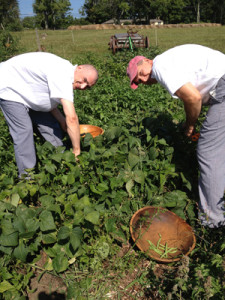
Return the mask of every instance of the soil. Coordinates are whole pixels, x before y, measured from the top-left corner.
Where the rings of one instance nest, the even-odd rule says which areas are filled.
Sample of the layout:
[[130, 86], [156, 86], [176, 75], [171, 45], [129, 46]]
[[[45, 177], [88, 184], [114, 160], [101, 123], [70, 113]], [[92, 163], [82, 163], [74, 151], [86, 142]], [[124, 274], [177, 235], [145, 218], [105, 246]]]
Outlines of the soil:
[[[109, 286], [112, 284], [110, 291], [107, 295], [106, 294], [104, 299], [118, 300], [118, 296], [123, 300], [130, 300], [134, 299], [143, 300], [155, 300], [160, 299], [155, 293], [154, 296], [151, 290], [151, 295], [145, 295], [149, 293], [143, 293], [143, 286], [139, 283], [139, 279], [142, 274], [143, 270], [148, 269], [151, 263], [149, 259], [143, 258], [136, 267], [132, 271], [130, 270], [125, 271], [123, 274], [119, 274], [110, 270], [110, 266], [105, 261], [104, 269], [108, 267], [109, 273], [109, 277], [112, 279], [108, 281]], [[36, 269], [35, 275], [31, 280], [29, 288], [34, 293], [28, 293], [28, 300], [66, 300], [66, 293], [67, 291], [66, 286], [61, 278], [50, 274], [46, 272], [40, 277], [42, 271]], [[153, 271], [155, 275], [159, 278], [163, 278], [164, 273], [168, 271], [168, 266], [161, 264], [156, 264]], [[126, 255], [128, 251], [132, 251], [135, 255], [135, 250], [131, 249], [129, 242], [127, 244], [123, 244], [118, 252], [116, 256], [122, 258]], [[43, 268], [47, 258], [46, 254], [43, 251], [41, 254], [41, 259], [37, 263], [37, 267]], [[90, 291], [90, 295], [93, 293]]]
[[[66, 287], [62, 279], [56, 276], [52, 275], [48, 273], [44, 273], [40, 279], [39, 281], [39, 279], [41, 272], [42, 271], [35, 271], [35, 275], [31, 280], [30, 286], [29, 289], [35, 292], [32, 293], [28, 293], [28, 299], [31, 300], [65, 300], [66, 298]], [[41, 259], [37, 262], [37, 266], [41, 268], [43, 267], [46, 261], [46, 255], [43, 251], [41, 254]]]

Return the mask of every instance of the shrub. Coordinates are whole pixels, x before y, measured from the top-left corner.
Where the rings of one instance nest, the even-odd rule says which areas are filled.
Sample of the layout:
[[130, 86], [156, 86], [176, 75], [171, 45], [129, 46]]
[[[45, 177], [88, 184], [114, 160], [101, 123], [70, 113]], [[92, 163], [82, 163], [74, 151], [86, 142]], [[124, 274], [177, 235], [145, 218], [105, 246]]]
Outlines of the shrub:
[[1, 31], [0, 32], [0, 62], [4, 61], [8, 59], [18, 53], [19, 50], [18, 45], [18, 39], [13, 37], [7, 30], [3, 30]]

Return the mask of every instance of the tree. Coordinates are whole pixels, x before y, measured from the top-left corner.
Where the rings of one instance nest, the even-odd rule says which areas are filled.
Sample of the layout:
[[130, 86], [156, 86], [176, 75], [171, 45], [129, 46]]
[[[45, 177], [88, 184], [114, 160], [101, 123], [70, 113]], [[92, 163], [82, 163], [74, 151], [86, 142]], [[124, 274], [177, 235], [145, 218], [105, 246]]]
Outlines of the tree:
[[85, 0], [84, 4], [81, 9], [82, 16], [83, 14], [90, 23], [101, 23], [113, 18], [117, 24], [121, 18], [132, 18], [134, 22], [144, 21], [148, 24], [150, 19], [160, 18], [166, 23], [188, 23], [204, 21], [205, 22], [215, 22], [223, 24], [225, 23], [225, 0], [141, 0]]
[[116, 23], [120, 23], [120, 19], [128, 17], [130, 15], [128, 14], [130, 7], [128, 1], [122, 0], [85, 0], [85, 2], [80, 11], [83, 16], [87, 15], [86, 16], [87, 20], [92, 23], [99, 24], [100, 24], [110, 19], [114, 19]]
[[35, 27], [36, 21], [36, 17], [34, 16], [26, 16], [28, 17], [24, 17], [22, 21], [23, 28], [34, 29]]
[[16, 0], [1, 0], [0, 3], [0, 23], [2, 28], [7, 28], [13, 30], [20, 30], [22, 27], [19, 17], [19, 10], [18, 1]]
[[70, 7], [71, 5], [69, 0], [35, 0], [35, 2], [33, 5], [34, 12], [37, 14], [37, 19], [42, 25], [45, 29], [50, 29], [48, 28], [55, 29], [60, 28], [61, 24], [63, 23], [63, 19], [65, 19], [68, 15], [68, 14], [71, 9]]

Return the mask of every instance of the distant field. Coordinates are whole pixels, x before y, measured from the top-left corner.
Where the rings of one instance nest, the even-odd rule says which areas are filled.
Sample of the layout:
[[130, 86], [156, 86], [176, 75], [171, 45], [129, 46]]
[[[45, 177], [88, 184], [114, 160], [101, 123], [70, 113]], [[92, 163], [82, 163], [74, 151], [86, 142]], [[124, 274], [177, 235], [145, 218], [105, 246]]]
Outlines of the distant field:
[[[51, 52], [71, 60], [88, 52], [95, 54], [96, 56], [100, 56], [104, 54], [111, 53], [107, 46], [112, 34], [126, 32], [126, 30], [118, 29], [120, 30], [76, 30], [38, 31], [38, 36], [34, 30], [30, 31], [25, 31], [18, 33], [13, 33], [20, 38], [20, 45], [22, 48], [22, 52], [36, 51], [38, 48], [38, 42], [45, 47], [47, 51]], [[142, 29], [138, 31], [138, 33], [149, 37], [150, 45], [157, 46], [163, 51], [176, 45], [188, 43], [195, 43], [207, 46], [221, 51], [225, 53], [225, 26], [219, 27], [210, 27], [188, 28], [160, 28]]]

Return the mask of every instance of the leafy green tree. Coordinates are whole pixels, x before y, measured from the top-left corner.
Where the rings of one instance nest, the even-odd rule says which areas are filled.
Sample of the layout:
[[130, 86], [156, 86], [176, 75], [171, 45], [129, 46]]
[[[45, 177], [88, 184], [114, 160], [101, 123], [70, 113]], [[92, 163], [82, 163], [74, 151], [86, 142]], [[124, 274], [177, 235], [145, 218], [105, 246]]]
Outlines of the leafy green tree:
[[4, 61], [8, 59], [17, 54], [18, 54], [19, 50], [20, 50], [19, 47], [18, 39], [13, 37], [8, 30], [3, 30], [1, 31], [0, 32], [0, 62]]
[[45, 29], [56, 29], [61, 28], [62, 24], [66, 22], [64, 20], [68, 15], [68, 14], [71, 9], [70, 7], [71, 5], [69, 0], [35, 0], [35, 2], [33, 5], [34, 12], [37, 14], [37, 19]]
[[149, 24], [150, 19], [160, 18], [166, 23], [176, 23], [209, 22], [215, 22], [223, 24], [225, 23], [225, 0], [141, 0], [89, 0], [85, 0], [84, 4], [81, 9], [82, 16], [83, 14], [90, 23], [103, 23], [103, 22], [113, 18], [117, 24], [121, 18], [131, 18], [136, 23], [144, 20], [145, 23]]
[[171, 0], [169, 1], [168, 2], [167, 11], [167, 15], [163, 17], [167, 23], [174, 24], [179, 23], [183, 23], [183, 13], [185, 12], [186, 2], [185, 0]]
[[124, 0], [92, 0], [85, 0], [84, 4], [81, 9], [80, 13], [84, 16], [86, 15], [89, 22], [97, 24], [100, 24], [110, 19], [114, 19], [116, 23], [120, 23], [120, 18], [125, 18], [129, 16], [129, 11], [130, 9], [129, 2]]
[[32, 29], [36, 28], [35, 27], [36, 21], [36, 17], [34, 16], [26, 16], [28, 17], [24, 17], [22, 20], [22, 22], [23, 28]]
[[18, 1], [16, 0], [1, 0], [0, 3], [0, 24], [2, 28], [7, 28], [11, 30], [21, 30], [22, 28], [22, 26], [19, 17], [19, 10]]
[[208, 22], [225, 24], [225, 1], [223, 0], [213, 0], [209, 1], [203, 0], [201, 2], [200, 13], [201, 11], [201, 21]]
[[106, 0], [85, 0], [84, 4], [81, 9], [80, 11], [81, 15], [86, 16], [86, 18], [90, 23], [99, 24], [104, 23], [102, 22], [106, 21], [111, 18], [111, 15], [109, 10], [108, 9], [108, 1]]

